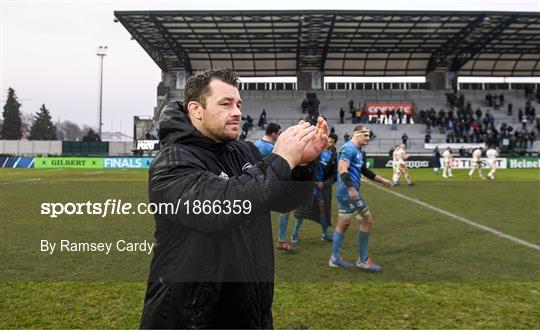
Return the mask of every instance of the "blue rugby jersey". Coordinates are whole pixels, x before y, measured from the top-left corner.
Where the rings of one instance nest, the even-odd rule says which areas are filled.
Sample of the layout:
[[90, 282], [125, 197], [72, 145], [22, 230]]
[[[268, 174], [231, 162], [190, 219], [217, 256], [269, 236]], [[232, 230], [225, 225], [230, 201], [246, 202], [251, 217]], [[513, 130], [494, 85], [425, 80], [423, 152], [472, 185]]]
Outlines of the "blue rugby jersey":
[[[344, 160], [349, 162], [349, 168], [348, 170], [352, 184], [358, 190], [360, 186], [361, 180], [361, 170], [364, 160], [360, 149], [355, 146], [351, 140], [344, 144], [343, 144], [339, 151], [338, 160]], [[336, 194], [337, 197], [349, 197], [348, 191], [347, 187], [341, 178], [338, 173], [338, 176]]]
[[315, 178], [317, 182], [321, 182], [325, 180], [324, 179], [325, 170], [327, 166], [331, 161], [332, 155], [332, 150], [324, 149], [326, 150], [323, 150], [318, 160], [317, 165], [316, 172], [316, 176]]
[[256, 146], [262, 154], [263, 158], [266, 157], [272, 153], [274, 146], [274, 144], [265, 140], [261, 139], [258, 139], [255, 143]]

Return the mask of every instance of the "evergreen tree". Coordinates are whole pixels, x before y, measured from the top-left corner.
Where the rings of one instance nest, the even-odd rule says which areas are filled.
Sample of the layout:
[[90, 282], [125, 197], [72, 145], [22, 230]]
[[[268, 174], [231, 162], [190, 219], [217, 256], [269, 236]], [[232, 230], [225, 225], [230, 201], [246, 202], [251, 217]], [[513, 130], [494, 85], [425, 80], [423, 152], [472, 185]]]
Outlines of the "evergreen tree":
[[29, 140], [56, 140], [56, 127], [53, 125], [49, 111], [43, 104], [39, 112], [36, 113], [32, 126], [30, 130]]
[[101, 139], [99, 135], [94, 131], [91, 129], [89, 129], [85, 136], [82, 139], [82, 141], [89, 142], [97, 142], [101, 141]]
[[21, 104], [17, 100], [15, 92], [12, 88], [8, 88], [8, 97], [2, 114], [4, 120], [2, 128], [2, 139], [9, 140], [20, 140], [22, 136], [21, 127], [22, 125], [20, 109]]

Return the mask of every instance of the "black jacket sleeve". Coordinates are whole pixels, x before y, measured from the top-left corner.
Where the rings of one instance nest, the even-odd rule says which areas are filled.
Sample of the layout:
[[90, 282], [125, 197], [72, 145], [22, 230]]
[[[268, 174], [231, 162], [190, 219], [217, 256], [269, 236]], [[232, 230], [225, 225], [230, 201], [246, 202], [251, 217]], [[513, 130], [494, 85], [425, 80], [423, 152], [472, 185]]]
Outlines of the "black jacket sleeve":
[[376, 176], [376, 174], [369, 169], [366, 165], [367, 162], [365, 161], [366, 159], [366, 155], [363, 151], [362, 153], [364, 162], [361, 168], [361, 174], [373, 181]]
[[298, 166], [293, 169], [291, 175], [291, 180], [286, 183], [282, 194], [275, 195], [270, 203], [271, 207], [271, 210], [283, 213], [289, 212], [301, 205], [312, 192], [314, 186], [315, 162], [313, 162], [305, 166]]
[[[150, 203], [171, 203], [177, 207], [176, 213], [164, 216], [187, 227], [201, 231], [219, 231], [229, 227], [243, 224], [249, 219], [257, 218], [257, 213], [268, 212], [273, 209], [282, 210], [295, 207], [297, 192], [293, 192], [292, 178], [309, 180], [309, 173], [300, 167], [292, 172], [287, 162], [280, 156], [273, 154], [246, 171], [242, 175], [224, 179], [211, 172], [195, 157], [176, 148], [172, 148], [160, 154], [155, 160], [150, 171], [149, 188]], [[249, 214], [242, 213], [238, 214], [230, 213], [201, 212], [195, 215], [182, 204], [186, 201], [206, 201], [212, 203], [217, 200], [223, 206], [224, 201], [228, 201], [232, 204], [236, 200], [244, 201], [249, 199], [251, 207]]]

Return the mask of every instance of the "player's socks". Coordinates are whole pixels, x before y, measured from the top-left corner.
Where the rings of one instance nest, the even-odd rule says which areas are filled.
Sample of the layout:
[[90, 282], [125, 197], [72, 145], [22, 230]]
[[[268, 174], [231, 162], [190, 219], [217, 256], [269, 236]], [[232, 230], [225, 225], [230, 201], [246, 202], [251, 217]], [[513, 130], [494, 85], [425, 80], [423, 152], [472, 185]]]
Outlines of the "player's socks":
[[368, 232], [358, 231], [358, 235], [357, 236], [359, 245], [358, 254], [359, 260], [362, 262], [366, 261], [368, 257], [368, 246], [370, 233]]
[[328, 227], [329, 225], [325, 215], [321, 215], [320, 217], [320, 221], [321, 227], [322, 235], [327, 235], [328, 233]]
[[343, 244], [344, 238], [344, 234], [339, 232], [335, 230], [333, 235], [332, 252], [332, 257], [335, 261], [336, 260], [340, 259], [340, 254], [341, 248]]
[[406, 175], [405, 178], [407, 182], [409, 185], [412, 184], [412, 181], [410, 176], [408, 175]]
[[399, 176], [395, 174], [392, 176], [392, 180], [395, 185], [398, 181], [399, 177]]
[[468, 176], [471, 177], [472, 177], [472, 176], [474, 172], [474, 168], [470, 170]]
[[483, 171], [479, 170], [479, 177], [482, 178], [483, 176], [482, 172]]
[[288, 214], [281, 214], [279, 217], [279, 240], [281, 241], [285, 241], [286, 239], [286, 233], [288, 222]]
[[291, 240], [294, 244], [294, 241], [297, 241], [298, 239], [300, 228], [303, 223], [303, 219], [296, 217], [295, 225], [294, 226], [291, 237]]

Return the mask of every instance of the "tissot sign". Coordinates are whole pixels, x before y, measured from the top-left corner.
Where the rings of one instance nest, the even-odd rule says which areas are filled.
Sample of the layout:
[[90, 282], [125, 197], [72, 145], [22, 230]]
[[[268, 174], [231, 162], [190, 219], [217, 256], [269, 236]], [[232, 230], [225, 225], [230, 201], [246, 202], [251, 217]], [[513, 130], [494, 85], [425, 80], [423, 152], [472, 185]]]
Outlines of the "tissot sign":
[[[469, 169], [473, 167], [473, 163], [472, 158], [454, 158], [451, 163], [452, 167], [452, 168], [459, 169]], [[499, 168], [503, 169], [507, 168], [507, 159], [505, 158], [497, 158], [495, 160], [497, 168]], [[487, 168], [489, 167], [487, 158], [481, 158], [482, 168]], [[440, 161], [442, 166], [443, 160], [441, 157]]]
[[374, 103], [372, 102], [366, 102], [366, 108], [369, 115], [377, 115], [379, 110], [383, 116], [388, 112], [393, 110], [398, 111], [396, 110], [401, 109], [407, 116], [411, 116], [413, 113], [413, 103], [403, 103], [381, 102]]

